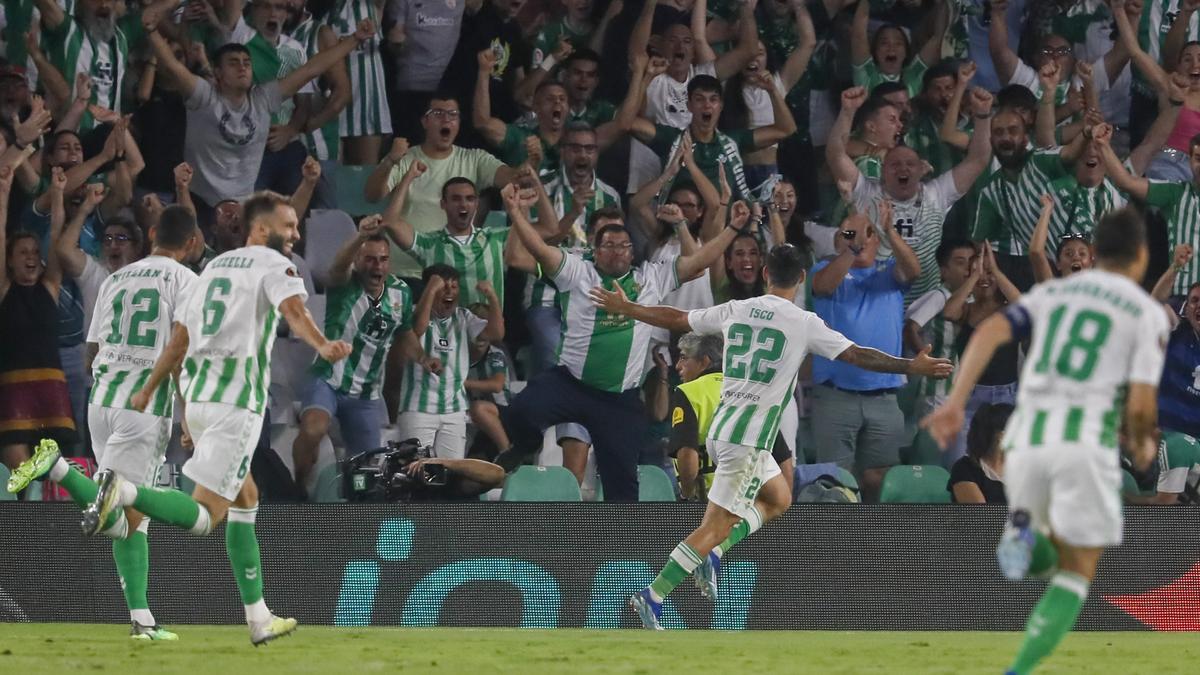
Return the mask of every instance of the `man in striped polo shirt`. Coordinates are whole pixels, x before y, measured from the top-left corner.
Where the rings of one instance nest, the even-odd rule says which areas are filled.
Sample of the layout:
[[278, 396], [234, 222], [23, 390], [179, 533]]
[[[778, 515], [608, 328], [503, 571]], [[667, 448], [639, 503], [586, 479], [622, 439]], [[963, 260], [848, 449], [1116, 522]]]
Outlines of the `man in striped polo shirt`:
[[424, 290], [413, 317], [412, 331], [426, 353], [441, 360], [441, 372], [434, 372], [418, 362], [407, 363], [402, 375], [400, 413], [397, 422], [402, 438], [417, 438], [422, 446], [431, 446], [433, 456], [442, 459], [464, 459], [466, 451], [466, 421], [468, 405], [464, 383], [469, 376], [471, 343], [475, 341], [487, 343], [501, 341], [504, 335], [502, 304], [488, 280], [476, 281], [477, 290], [487, 301], [486, 319], [481, 318], [459, 304], [461, 275], [455, 267], [441, 263], [436, 263], [426, 268], [423, 274]]
[[383, 234], [380, 216], [370, 216], [360, 223], [358, 234], [342, 247], [329, 269], [324, 333], [327, 339], [348, 341], [352, 351], [346, 359], [334, 362], [318, 357], [312, 365], [313, 380], [303, 398], [299, 433], [292, 447], [296, 482], [304, 490], [316, 461], [319, 443], [328, 432], [331, 418], [337, 416], [347, 457], [378, 447], [381, 442], [381, 428], [386, 416], [381, 397], [385, 362], [394, 343], [406, 358], [435, 373], [441, 368], [438, 361], [425, 355], [411, 330], [413, 306], [411, 291], [406, 283], [389, 273], [389, 243]]
[[791, 493], [771, 452], [786, 403], [791, 399], [801, 366], [809, 352], [879, 372], [903, 373], [945, 377], [951, 373], [951, 363], [922, 354], [911, 360], [896, 358], [870, 348], [860, 347], [830, 327], [817, 315], [796, 306], [793, 301], [805, 276], [810, 256], [788, 243], [771, 250], [763, 272], [767, 294], [688, 312], [665, 306], [652, 307], [629, 301], [621, 287], [595, 288], [589, 296], [604, 312], [680, 332], [692, 331], [701, 335], [721, 335], [724, 339], [724, 363], [720, 402], [707, 432], [707, 450], [717, 464], [706, 510], [701, 525], [673, 550], [667, 563], [651, 585], [629, 598], [645, 628], [659, 630], [663, 600], [686, 576], [705, 564], [706, 569], [696, 574], [713, 580], [707, 587], [714, 600], [720, 556], [739, 541], [785, 511], [791, 502]]
[[352, 347], [345, 342], [327, 340], [306, 309], [304, 283], [288, 256], [299, 237], [299, 221], [294, 209], [278, 193], [256, 193], [244, 204], [244, 217], [249, 229], [246, 247], [223, 253], [207, 265], [182, 307], [171, 338], [147, 381], [129, 402], [134, 409], [143, 410], [167, 376], [181, 367], [185, 417], [196, 448], [182, 471], [197, 484], [192, 496], [177, 490], [136, 486], [112, 472], [99, 473], [97, 498], [84, 514], [84, 532], [94, 533], [122, 508], [130, 506], [155, 519], [204, 537], [229, 514], [225, 530], [226, 548], [244, 609], [252, 643], [258, 645], [294, 631], [298, 622], [273, 615], [263, 599], [263, 577], [258, 542], [254, 531], [259, 495], [250, 471], [250, 459], [258, 443], [266, 409], [272, 347], [281, 315], [295, 335], [332, 363], [348, 356]]
[[631, 236], [623, 225], [607, 225], [594, 232], [594, 261], [588, 262], [581, 256], [546, 243], [525, 217], [515, 186], [508, 186], [501, 192], [516, 236], [559, 290], [563, 336], [557, 366], [538, 375], [510, 404], [506, 423], [513, 446], [498, 457], [496, 462], [510, 471], [533, 456], [541, 445], [544, 428], [567, 422], [580, 423], [590, 432], [606, 501], [636, 501], [638, 497], [637, 457], [646, 440], [648, 418], [640, 395], [652, 327], [594, 308], [588, 298], [589, 290], [599, 285], [609, 288], [619, 285], [629, 297], [643, 303], [658, 303], [682, 281], [698, 275], [721, 255], [750, 217], [746, 204], [736, 203], [730, 224], [693, 255], [675, 257], [663, 262], [645, 262], [634, 268]]
[[410, 254], [423, 266], [446, 264], [456, 269], [463, 279], [461, 301], [464, 306], [486, 305], [488, 300], [478, 288], [478, 281], [488, 281], [494, 284], [496, 293], [503, 304], [505, 268], [511, 256], [515, 240], [510, 243], [510, 228], [490, 226], [476, 227], [474, 221], [479, 205], [476, 184], [466, 177], [451, 178], [442, 185], [441, 206], [446, 218], [445, 226], [441, 230], [414, 232], [413, 224], [401, 216], [412, 182], [427, 171], [422, 161], [413, 161], [395, 191], [384, 214], [385, 229], [401, 250]]
[[[846, 152], [846, 142], [855, 113], [866, 99], [866, 91], [853, 89], [843, 93], [841, 111], [831, 131], [825, 155], [835, 178], [853, 185], [852, 197], [855, 209], [877, 223], [882, 202], [891, 201], [893, 227], [916, 253], [922, 272], [905, 293], [905, 305], [911, 303], [938, 285], [939, 273], [935, 260], [946, 216], [954, 203], [967, 192], [987, 167], [991, 155], [990, 128], [982, 123], [973, 135], [965, 159], [952, 169], [927, 182], [922, 181], [925, 170], [923, 161], [911, 147], [899, 146], [889, 150], [884, 160], [882, 179], [875, 179], [863, 174]], [[985, 119], [991, 115], [992, 96], [979, 87], [971, 92], [971, 109], [977, 119]], [[881, 228], [879, 258], [886, 259], [892, 257], [891, 247]]]
[[[1024, 120], [1017, 111], [1002, 108], [991, 120], [991, 147], [1000, 167], [987, 178], [980, 195], [971, 235], [972, 241], [990, 241], [1002, 271], [1021, 289], [1028, 289], [1033, 283], [1032, 271], [1026, 255], [1028, 244], [1041, 214], [1040, 198], [1052, 181], [1067, 175], [1067, 167], [1079, 157], [1087, 143], [1082, 134], [1065, 147], [1048, 150], [1030, 150], [1028, 131]], [[976, 123], [977, 132], [982, 124]]]
[[[184, 266], [201, 237], [194, 216], [182, 206], [167, 207], [152, 232], [154, 243], [150, 256], [124, 267], [107, 278], [100, 288], [97, 312], [89, 330], [88, 346], [94, 383], [88, 409], [88, 422], [94, 449], [101, 470], [113, 470], [135, 485], [153, 486], [170, 440], [175, 392], [171, 381], [163, 381], [154, 391], [149, 407], [143, 413], [130, 404], [132, 396], [141, 389], [167, 344], [173, 323], [197, 276]], [[131, 638], [142, 640], [176, 640], [177, 635], [158, 626], [147, 601], [149, 555], [147, 538], [149, 521], [133, 508], [127, 508], [101, 533], [113, 539], [113, 555], [131, 618]], [[89, 506], [98, 493], [96, 484], [61, 458], [56, 442], [43, 439], [34, 456], [15, 471], [8, 490], [16, 492], [39, 474], [62, 486], [81, 508]]]
[[[1167, 220], [1169, 244], [1173, 248], [1181, 244], [1188, 244], [1195, 250], [1200, 250], [1200, 135], [1193, 138], [1189, 145], [1189, 162], [1194, 181], [1190, 183], [1152, 180], [1131, 175], [1122, 164], [1110, 145], [1113, 132], [1111, 125], [1104, 124], [1094, 129], [1093, 136], [1102, 154], [1109, 177], [1119, 188], [1136, 200], [1159, 208]], [[1192, 284], [1200, 280], [1200, 257], [1193, 256], [1177, 274], [1171, 292], [1175, 295], [1185, 295]]]

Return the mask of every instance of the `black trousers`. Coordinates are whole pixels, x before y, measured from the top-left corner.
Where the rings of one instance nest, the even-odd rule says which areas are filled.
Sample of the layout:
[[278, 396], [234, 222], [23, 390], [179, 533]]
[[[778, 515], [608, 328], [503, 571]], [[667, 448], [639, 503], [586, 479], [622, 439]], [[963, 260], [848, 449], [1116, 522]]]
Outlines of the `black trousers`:
[[571, 422], [583, 425], [591, 435], [599, 474], [603, 485], [606, 502], [633, 502], [638, 500], [638, 457], [647, 437], [649, 424], [645, 407], [636, 389], [618, 393], [603, 391], [580, 382], [562, 365], [545, 371], [537, 376], [509, 403], [505, 424], [516, 454], [524, 457], [533, 455], [542, 446], [544, 430], [557, 424]]

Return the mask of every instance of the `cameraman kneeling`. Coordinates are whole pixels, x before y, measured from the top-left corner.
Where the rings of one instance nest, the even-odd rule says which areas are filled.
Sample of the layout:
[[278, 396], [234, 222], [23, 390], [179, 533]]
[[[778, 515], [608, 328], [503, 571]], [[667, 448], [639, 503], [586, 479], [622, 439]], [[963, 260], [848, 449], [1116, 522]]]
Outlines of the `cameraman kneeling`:
[[[505, 479], [505, 469], [494, 463], [475, 459], [424, 458], [413, 461], [405, 467], [405, 471], [412, 480], [411, 502], [460, 501], [477, 499], [479, 495], [502, 485]], [[424, 477], [444, 473], [445, 480], [435, 480], [433, 485]], [[445, 467], [443, 470], [432, 467]]]

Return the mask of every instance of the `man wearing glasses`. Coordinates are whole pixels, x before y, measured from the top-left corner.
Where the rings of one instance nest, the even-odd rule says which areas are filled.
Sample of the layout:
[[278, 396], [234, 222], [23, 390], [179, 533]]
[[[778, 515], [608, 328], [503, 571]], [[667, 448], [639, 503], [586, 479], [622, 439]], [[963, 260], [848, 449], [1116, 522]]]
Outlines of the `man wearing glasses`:
[[662, 262], [644, 262], [635, 267], [629, 232], [622, 223], [599, 226], [593, 235], [593, 261], [545, 242], [528, 220], [514, 185], [501, 191], [516, 236], [564, 297], [563, 335], [557, 366], [540, 374], [510, 403], [506, 424], [513, 446], [495, 460], [509, 472], [533, 457], [542, 444], [544, 428], [568, 422], [580, 423], [590, 432], [606, 501], [630, 502], [638, 500], [637, 455], [646, 441], [648, 418], [639, 391], [643, 381], [651, 327], [623, 316], [611, 315], [593, 306], [588, 293], [597, 286], [610, 290], [618, 285], [629, 299], [642, 304], [658, 304], [683, 282], [699, 274], [719, 257], [749, 219], [749, 210], [743, 202], [735, 205], [730, 224], [694, 254]]
[[[922, 271], [916, 254], [897, 230], [890, 205], [885, 201], [880, 209], [876, 228], [865, 214], [853, 214], [843, 222], [835, 239], [836, 257], [818, 262], [813, 268], [812, 293], [815, 312], [833, 329], [861, 346], [873, 348], [892, 356], [902, 354], [903, 296]], [[903, 445], [904, 418], [897, 404], [896, 392], [905, 382], [903, 375], [871, 372], [848, 363], [815, 356], [813, 362], [812, 420], [818, 462], [834, 462], [848, 470], [858, 472], [866, 500], [877, 500], [885, 472], [899, 461], [898, 449]], [[881, 230], [894, 255], [888, 261], [877, 261]]]
[[383, 233], [380, 216], [370, 216], [361, 221], [358, 233], [342, 247], [329, 269], [324, 332], [328, 339], [345, 341], [352, 346], [348, 358], [333, 363], [318, 356], [312, 367], [313, 380], [304, 396], [300, 417], [300, 430], [293, 447], [296, 484], [305, 491], [318, 457], [318, 446], [327, 433], [333, 416], [338, 418], [347, 457], [378, 447], [386, 412], [381, 403], [384, 363], [393, 344], [398, 344], [405, 357], [431, 372], [440, 371], [440, 363], [426, 356], [412, 331], [413, 304], [412, 293], [407, 284], [389, 272], [389, 244]]
[[[453, 178], [467, 178], [478, 191], [510, 183], [517, 176], [517, 169], [506, 165], [482, 149], [466, 149], [454, 144], [460, 131], [461, 117], [458, 100], [451, 94], [435, 93], [421, 119], [424, 138], [421, 145], [410, 151], [408, 141], [402, 138], [395, 139], [391, 149], [369, 178], [364, 190], [367, 200], [378, 201], [399, 187], [403, 178], [415, 162], [424, 165], [425, 171], [413, 178], [399, 214], [419, 233], [441, 230], [446, 218], [441, 207], [443, 186]], [[391, 263], [393, 273], [406, 278], [420, 278], [422, 267], [412, 256], [402, 253], [393, 257]]]

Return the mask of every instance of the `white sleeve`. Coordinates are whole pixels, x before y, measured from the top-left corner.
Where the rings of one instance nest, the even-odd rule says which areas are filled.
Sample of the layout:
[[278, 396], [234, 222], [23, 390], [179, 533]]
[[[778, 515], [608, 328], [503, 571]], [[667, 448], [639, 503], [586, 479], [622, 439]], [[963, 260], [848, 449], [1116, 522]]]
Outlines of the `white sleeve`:
[[198, 276], [188, 270], [186, 274], [181, 272], [177, 274], [177, 286], [174, 299], [173, 314], [171, 319], [173, 323], [185, 323], [184, 318], [184, 309], [189, 301], [192, 294], [196, 292], [200, 285]]
[[1138, 338], [1133, 347], [1134, 351], [1130, 360], [1128, 379], [1131, 383], [1158, 385], [1161, 379], [1165, 361], [1168, 338], [1168, 321], [1165, 308], [1154, 302], [1150, 315], [1138, 323]]
[[817, 314], [810, 312], [806, 312], [805, 320], [807, 331], [806, 340], [809, 353], [829, 359], [835, 359], [843, 352], [855, 344], [839, 332], [830, 328]]
[[673, 256], [659, 262], [644, 262], [642, 269], [644, 277], [647, 281], [653, 281], [661, 297], [679, 288], [680, 284], [676, 270], [679, 256]]
[[660, 123], [662, 117], [665, 113], [664, 101], [667, 87], [665, 78], [670, 77], [664, 73], [657, 75], [647, 86], [645, 106], [643, 112], [643, 116], [655, 123]]
[[1011, 85], [1020, 85], [1024, 86], [1032, 92], [1035, 96], [1040, 98], [1041, 92], [1041, 87], [1037, 72], [1030, 66], [1022, 60], [1018, 60], [1018, 64], [1008, 84]]
[[479, 317], [472, 312], [459, 306], [456, 310], [458, 312], [466, 331], [468, 339], [472, 341], [476, 339], [486, 328], [488, 324], [487, 320]]
[[927, 292], [910, 305], [905, 315], [906, 320], [912, 321], [923, 327], [942, 312], [948, 299], [946, 292], [941, 287]]
[[543, 269], [543, 275], [554, 282], [561, 291], [565, 291], [582, 281], [586, 273], [588, 264], [578, 255], [564, 251], [561, 264], [557, 270], [547, 271]]
[[867, 213], [870, 208], [882, 196], [882, 192], [879, 182], [875, 180], [867, 178], [862, 171], [859, 171], [857, 180], [852, 191], [851, 196], [856, 211], [860, 213]]
[[731, 301], [707, 308], [688, 311], [688, 322], [693, 332], [703, 335], [723, 334], [725, 323], [732, 318], [733, 308]]
[[243, 17], [239, 15], [237, 23], [230, 33], [228, 42], [245, 45], [256, 36], [256, 31], [248, 25]]
[[953, 170], [945, 172], [925, 185], [924, 189], [930, 191], [936, 203], [941, 207], [947, 210], [963, 196], [958, 192], [953, 175]]
[[272, 261], [272, 269], [262, 278], [263, 290], [274, 307], [279, 307], [282, 302], [293, 296], [299, 296], [302, 301], [306, 300], [308, 296], [303, 280], [294, 264], [290, 261], [282, 258], [278, 261]]

